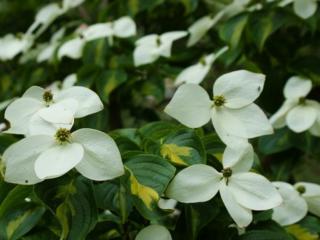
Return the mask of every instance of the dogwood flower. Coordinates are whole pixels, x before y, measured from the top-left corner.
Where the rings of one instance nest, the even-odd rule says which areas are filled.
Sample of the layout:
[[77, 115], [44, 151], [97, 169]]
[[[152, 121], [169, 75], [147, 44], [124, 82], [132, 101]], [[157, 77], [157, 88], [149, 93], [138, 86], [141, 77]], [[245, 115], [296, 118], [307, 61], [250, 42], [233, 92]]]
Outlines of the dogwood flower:
[[252, 102], [261, 94], [266, 76], [244, 70], [240, 70], [225, 74], [218, 78], [214, 84], [213, 89], [213, 101], [204, 89], [198, 85], [194, 84], [185, 84], [179, 87], [171, 100], [164, 110], [166, 113], [186, 126], [192, 128], [197, 128], [203, 126], [211, 119], [214, 127], [221, 140], [228, 145], [234, 144], [235, 138], [238, 142], [238, 138], [247, 139], [273, 133], [271, 125], [262, 110]]
[[312, 183], [304, 182], [299, 182], [294, 185], [294, 186], [299, 193], [300, 193], [302, 198], [307, 202], [308, 207], [308, 211], [317, 216], [320, 217], [320, 185]]
[[0, 60], [5, 61], [13, 59], [16, 56], [22, 52], [24, 52], [29, 49], [32, 44], [33, 44], [33, 40], [32, 36], [24, 35], [17, 37], [11, 34], [8, 34], [1, 38], [0, 39]]
[[247, 143], [239, 145], [235, 148], [227, 147], [223, 154], [223, 170], [220, 172], [210, 166], [202, 164], [196, 164], [186, 168], [179, 172], [168, 186], [166, 193], [168, 197], [175, 199], [180, 202], [187, 203], [205, 202], [214, 197], [219, 190], [222, 200], [228, 212], [232, 218], [239, 227], [246, 227], [252, 222], [252, 210], [264, 210], [271, 209], [281, 204], [282, 198], [273, 185], [264, 177], [256, 173], [248, 172], [252, 167], [254, 156], [253, 150], [251, 145]]
[[284, 226], [293, 224], [299, 221], [307, 215], [308, 209], [307, 203], [297, 190], [291, 185], [285, 182], [273, 182], [273, 184], [281, 195], [283, 200], [282, 204], [277, 207], [273, 209], [272, 219], [277, 222], [281, 225]]
[[123, 38], [127, 38], [136, 35], [136, 25], [132, 18], [128, 17], [129, 16], [124, 16], [115, 21], [111, 22], [103, 23], [98, 23], [85, 28], [80, 29], [76, 33], [76, 37], [66, 42], [59, 48], [58, 52], [58, 56], [60, 59], [64, 56], [66, 56], [73, 59], [77, 59], [81, 58], [83, 49], [86, 43], [87, 42], [98, 39], [108, 37], [109, 43], [112, 47], [114, 37]]
[[59, 45], [60, 40], [61, 40], [65, 33], [65, 28], [62, 28], [54, 34], [53, 35], [51, 38], [49, 43], [45, 46], [43, 48], [40, 52], [37, 57], [37, 62], [39, 63], [45, 61], [51, 60], [53, 57], [56, 50]]
[[2, 157], [6, 168], [5, 175], [5, 181], [18, 184], [35, 184], [46, 179], [55, 178], [63, 175], [74, 167], [84, 176], [93, 180], [99, 181], [112, 179], [122, 175], [125, 171], [122, 163], [121, 156], [116, 144], [111, 137], [104, 133], [93, 129], [81, 129], [72, 133], [67, 129], [61, 128], [56, 131], [55, 136], [45, 135], [41, 135], [29, 136], [10, 146], [4, 153]]
[[[304, 19], [306, 19], [314, 15], [317, 10], [317, 0], [282, 0], [277, 6], [284, 7], [292, 3], [293, 3], [294, 12], [300, 17]], [[268, 2], [273, 2], [276, 0], [268, 0]]]
[[22, 97], [12, 102], [7, 108], [5, 112], [5, 117], [10, 123], [10, 128], [5, 132], [9, 133], [29, 135], [52, 134], [59, 128], [64, 128], [71, 129], [75, 118], [80, 118], [99, 111], [103, 109], [103, 105], [97, 94], [91, 90], [84, 87], [77, 86], [68, 88], [55, 94], [40, 87], [34, 86], [27, 90]]
[[217, 53], [213, 53], [206, 56], [200, 59], [198, 63], [188, 67], [181, 72], [177, 77], [175, 81], [175, 85], [177, 86], [183, 83], [187, 83], [200, 84], [208, 73], [211, 67], [215, 60], [228, 50], [228, 47], [221, 48]]
[[155, 225], [150, 225], [142, 229], [137, 235], [135, 239], [136, 240], [151, 240], [149, 239], [156, 240], [172, 240], [172, 238], [170, 232], [164, 226], [153, 224]]
[[137, 66], [148, 64], [156, 61], [160, 56], [167, 58], [171, 57], [171, 51], [172, 45], [174, 41], [184, 37], [188, 34], [186, 31], [173, 31], [171, 32], [164, 33], [160, 35], [156, 34], [151, 34], [143, 37], [135, 42], [136, 47], [133, 54], [134, 60], [134, 65]]
[[316, 136], [320, 136], [320, 106], [317, 101], [311, 100], [306, 99], [306, 97], [311, 90], [312, 84], [310, 80], [296, 76], [289, 78], [284, 88], [284, 92], [285, 100], [283, 104], [277, 112], [270, 118], [270, 122], [271, 122], [274, 128], [281, 128], [287, 125], [293, 132], [300, 133], [309, 130], [311, 134]]

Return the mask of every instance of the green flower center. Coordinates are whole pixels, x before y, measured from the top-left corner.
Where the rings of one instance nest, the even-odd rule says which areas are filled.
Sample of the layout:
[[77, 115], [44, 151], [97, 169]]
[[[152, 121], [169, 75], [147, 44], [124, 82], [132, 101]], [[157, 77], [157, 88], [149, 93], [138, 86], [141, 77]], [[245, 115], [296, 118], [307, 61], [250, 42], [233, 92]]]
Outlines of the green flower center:
[[305, 187], [301, 185], [297, 187], [296, 190], [301, 194], [305, 193], [306, 191]]
[[161, 45], [161, 41], [160, 37], [157, 37], [156, 42], [157, 46], [160, 46]]
[[69, 130], [65, 128], [61, 128], [59, 129], [58, 129], [55, 135], [55, 137], [56, 141], [60, 144], [63, 144], [67, 142], [70, 142], [71, 134], [70, 130]]
[[214, 96], [213, 103], [214, 101], [214, 106], [220, 107], [220, 106], [224, 105], [226, 101], [224, 97], [225, 96]]
[[226, 168], [222, 170], [222, 173], [224, 178], [228, 178], [232, 176], [232, 169], [230, 168]]
[[52, 95], [51, 91], [45, 91], [43, 94], [43, 99], [47, 105], [48, 104], [51, 103], [53, 99], [53, 93]]

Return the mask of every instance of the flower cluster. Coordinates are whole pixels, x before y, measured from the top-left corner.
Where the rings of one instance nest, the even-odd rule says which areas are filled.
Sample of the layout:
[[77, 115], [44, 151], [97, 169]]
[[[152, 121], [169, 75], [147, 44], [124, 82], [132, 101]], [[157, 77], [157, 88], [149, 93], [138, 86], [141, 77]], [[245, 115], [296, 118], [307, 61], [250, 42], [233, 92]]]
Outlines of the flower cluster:
[[[5, 133], [20, 134], [27, 136], [25, 138], [10, 146], [4, 153], [2, 157], [5, 167], [5, 181], [20, 184], [34, 184], [47, 179], [58, 177], [66, 173], [73, 168], [89, 179], [100, 181], [112, 179], [122, 175], [124, 171], [120, 153], [113, 139], [105, 133], [92, 129], [84, 128], [71, 133], [75, 118], [81, 118], [100, 111], [103, 109], [103, 105], [98, 95], [88, 88], [77, 86], [69, 86], [59, 89], [55, 89], [53, 84], [50, 90], [35, 86], [28, 89], [21, 98], [14, 100], [7, 108], [5, 112], [5, 118], [10, 122], [10, 127]], [[74, 76], [70, 75], [65, 82], [74, 83]]]

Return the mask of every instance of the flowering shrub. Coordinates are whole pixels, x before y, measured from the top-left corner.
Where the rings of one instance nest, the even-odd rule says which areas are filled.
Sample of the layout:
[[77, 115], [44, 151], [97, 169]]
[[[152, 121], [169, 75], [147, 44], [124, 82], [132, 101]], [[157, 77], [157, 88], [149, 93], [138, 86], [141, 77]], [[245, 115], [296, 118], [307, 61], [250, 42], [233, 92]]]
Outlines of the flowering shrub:
[[320, 234], [320, 108], [319, 97], [320, 69], [319, 27], [320, 19], [317, 0], [268, 0], [264, 1], [244, 0], [61, 0], [51, 1], [29, 0], [3, 0], [0, 4], [0, 194], [0, 240], [64, 240], [106, 240], [110, 239], [163, 240], [177, 239], [258, 240], [317, 240]]

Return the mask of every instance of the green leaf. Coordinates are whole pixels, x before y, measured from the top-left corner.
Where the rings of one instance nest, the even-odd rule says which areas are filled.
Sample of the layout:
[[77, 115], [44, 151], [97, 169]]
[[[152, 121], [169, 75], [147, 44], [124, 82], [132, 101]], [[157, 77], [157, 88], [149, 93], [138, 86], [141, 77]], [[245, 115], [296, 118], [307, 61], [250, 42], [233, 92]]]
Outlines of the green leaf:
[[149, 154], [141, 154], [131, 157], [125, 164], [129, 172], [129, 187], [130, 191], [134, 197], [134, 204], [142, 215], [147, 219], [151, 219], [155, 217], [159, 213], [159, 209], [157, 205], [158, 201], [165, 190], [170, 181], [173, 177], [175, 173], [175, 168], [164, 159], [158, 156]]
[[294, 240], [292, 237], [287, 234], [281, 232], [277, 232], [268, 230], [253, 230], [245, 233], [238, 239], [243, 240]]
[[107, 38], [101, 38], [103, 39], [92, 40], [94, 41], [89, 41], [85, 46], [83, 50], [83, 57], [82, 57], [85, 64], [93, 64], [100, 67], [104, 67], [106, 64], [110, 50]]
[[[0, 206], [0, 239], [7, 240], [16, 240], [21, 238], [25, 234], [31, 230], [38, 222], [46, 210], [43, 206], [39, 205], [33, 201], [31, 197], [32, 191], [32, 187], [18, 186], [11, 190]], [[24, 200], [28, 198], [28, 201]]]
[[203, 144], [202, 144], [201, 140], [196, 133], [192, 130], [181, 130], [172, 134], [165, 138], [165, 139], [161, 145], [160, 152], [162, 157], [166, 158], [173, 163], [177, 165], [187, 166], [193, 164], [206, 163], [206, 155]]
[[295, 225], [291, 225], [286, 228], [286, 231], [293, 235], [297, 240], [317, 240], [319, 239], [319, 235], [314, 233], [309, 232], [308, 229], [306, 229], [302, 227], [298, 224], [293, 224]]
[[99, 76], [96, 82], [98, 91], [100, 96], [107, 104], [109, 101], [109, 97], [113, 90], [115, 90], [118, 86], [127, 81], [127, 74], [122, 70], [104, 70]]
[[220, 38], [226, 42], [233, 48], [237, 47], [239, 43], [244, 29], [248, 21], [248, 17], [247, 13], [245, 13], [236, 16], [230, 19], [226, 22], [220, 27], [219, 32]]
[[146, 10], [152, 10], [150, 9], [164, 2], [164, 0], [125, 0], [124, 2], [127, 6], [128, 11], [133, 15], [135, 15], [140, 12]]
[[180, 0], [180, 2], [184, 5], [185, 9], [185, 14], [189, 14], [190, 13], [196, 9], [198, 5], [198, 0]]

